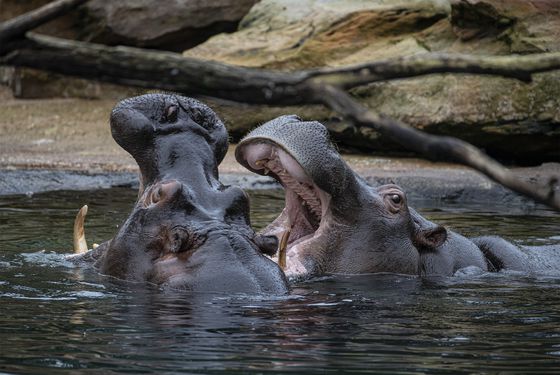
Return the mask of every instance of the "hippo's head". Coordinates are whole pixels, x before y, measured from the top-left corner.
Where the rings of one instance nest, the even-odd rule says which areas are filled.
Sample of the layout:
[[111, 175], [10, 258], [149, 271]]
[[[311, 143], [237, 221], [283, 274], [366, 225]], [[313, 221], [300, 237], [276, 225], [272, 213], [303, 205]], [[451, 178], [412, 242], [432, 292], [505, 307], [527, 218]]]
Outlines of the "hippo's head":
[[282, 254], [286, 252], [285, 271], [290, 277], [327, 272], [359, 273], [378, 272], [417, 273], [419, 253], [438, 246], [446, 239], [446, 230], [440, 226], [428, 226], [415, 219], [415, 213], [409, 210], [404, 192], [397, 185], [386, 185], [375, 188], [370, 186], [349, 168], [330, 141], [326, 128], [318, 122], [305, 122], [294, 116], [282, 116], [265, 124], [248, 134], [239, 144], [236, 150], [236, 158], [240, 163], [253, 172], [270, 175], [282, 184], [285, 190], [285, 210], [263, 231], [262, 235], [276, 235], [280, 241], [279, 262], [283, 267]]
[[218, 179], [218, 165], [227, 150], [227, 133], [223, 124], [212, 110], [196, 100], [175, 95], [149, 94], [124, 100], [116, 106], [111, 115], [111, 128], [115, 140], [134, 157], [140, 168], [143, 185], [135, 207], [114, 238], [106, 243], [95, 264], [102, 273], [124, 279], [151, 282], [162, 285], [195, 290], [229, 291], [265, 293], [284, 293], [288, 290], [285, 277], [276, 264], [261, 254], [277, 247], [277, 241], [272, 237], [256, 236], [250, 225], [248, 197], [241, 189], [222, 185]]

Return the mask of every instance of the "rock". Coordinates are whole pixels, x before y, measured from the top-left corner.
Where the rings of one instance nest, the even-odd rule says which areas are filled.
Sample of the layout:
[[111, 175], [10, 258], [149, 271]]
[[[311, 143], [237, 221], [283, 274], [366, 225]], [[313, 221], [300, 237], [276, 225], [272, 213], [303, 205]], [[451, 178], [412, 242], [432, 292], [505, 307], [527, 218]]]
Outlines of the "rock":
[[468, 40], [474, 38], [493, 38], [503, 41], [508, 48], [505, 52], [512, 53], [530, 53], [556, 51], [560, 50], [560, 4], [555, 0], [456, 0], [452, 8], [451, 21], [454, 31], [461, 40]]
[[[39, 27], [36, 32], [64, 38], [82, 40], [111, 45], [121, 45], [177, 51], [181, 51], [201, 43], [214, 34], [234, 31], [241, 19], [257, 0], [211, 0], [207, 1], [187, 0], [178, 0], [162, 2], [151, 0], [123, 0], [117, 1], [93, 0], [74, 11]], [[9, 82], [15, 96], [21, 98], [74, 97], [95, 98], [103, 96], [124, 96], [131, 90], [123, 89], [119, 95], [117, 86], [80, 79], [70, 78], [55, 74], [43, 73], [27, 69], [6, 70], [1, 68], [0, 75], [12, 75], [4, 80]], [[11, 18], [49, 3], [52, 0], [0, 0], [0, 21]]]
[[[203, 42], [209, 37], [218, 33], [235, 31], [239, 22], [258, 0], [178, 0], [162, 2], [154, 0], [122, 0], [118, 1], [92, 0], [77, 9], [38, 28], [37, 32], [60, 37], [94, 42], [111, 45], [122, 45], [176, 51], [182, 51]], [[0, 21], [6, 20], [51, 2], [53, 0], [0, 0]]]
[[254, 6], [246, 17], [242, 20], [238, 31], [228, 35], [220, 34], [192, 50], [185, 51], [185, 55], [201, 57], [228, 63], [246, 66], [291, 70], [313, 66], [342, 65], [364, 60], [370, 57], [388, 56], [425, 52], [425, 48], [406, 38], [448, 17], [450, 7], [446, 1], [429, 1], [407, 0], [394, 1], [376, 0], [371, 1], [349, 0], [318, 1], [308, 0], [263, 0]]
[[[251, 67], [292, 70], [321, 66], [340, 66], [428, 52], [443, 52], [491, 55], [560, 51], [560, 4], [555, 0], [475, 0], [431, 1], [412, 0], [384, 1], [336, 0], [328, 1], [298, 0], [264, 0], [256, 4], [242, 21], [237, 33], [216, 35], [197, 47], [183, 53], [188, 56]], [[496, 77], [456, 75], [436, 75], [404, 80], [378, 83], [355, 89], [353, 95], [372, 108], [432, 133], [457, 136], [485, 149], [491, 155], [510, 162], [531, 163], [560, 159], [560, 73], [535, 74], [534, 83], [528, 84]], [[386, 153], [405, 151], [372, 130], [357, 129], [326, 110], [317, 109], [300, 115], [325, 122], [335, 137], [343, 146]], [[272, 116], [281, 109], [275, 108], [268, 112], [264, 106], [253, 107], [243, 106], [236, 115], [234, 106], [228, 110], [229, 117], [235, 119], [236, 133], [258, 125], [251, 113], [259, 113], [259, 118]], [[292, 113], [297, 108], [287, 108], [285, 113]]]
[[[193, 30], [218, 30], [211, 27], [238, 19], [254, 5], [234, 33], [216, 35], [183, 53], [188, 56], [250, 67], [291, 70], [322, 66], [339, 66], [427, 52], [445, 52], [492, 55], [523, 54], [548, 51], [560, 51], [560, 5], [557, 0], [275, 0], [250, 1], [216, 0], [211, 2], [183, 1], [166, 2], [164, 7], [147, 0], [111, 2], [92, 0], [87, 7], [43, 26], [39, 31], [55, 35], [109, 43], [124, 43], [141, 46], [173, 49], [208, 37], [201, 31], [200, 38], [189, 33]], [[530, 163], [560, 159], [560, 73], [537, 74], [532, 84], [488, 76], [438, 75], [373, 84], [353, 90], [353, 95], [372, 108], [432, 133], [457, 136], [485, 149], [488, 153], [503, 160]], [[216, 101], [213, 105], [218, 113], [224, 117], [233, 135], [237, 136], [279, 114], [290, 113], [324, 122], [342, 147], [385, 153], [406, 151], [370, 129], [358, 129], [322, 106], [286, 107], [251, 106]], [[98, 97], [119, 89], [84, 80], [65, 79], [56, 84], [52, 74], [22, 72], [21, 76], [8, 77], [17, 94], [24, 97], [67, 96]], [[1, 16], [7, 18], [40, 5], [49, 0], [0, 0]], [[186, 10], [191, 17], [175, 17]], [[195, 15], [204, 10], [204, 17]]]
[[[70, 39], [77, 39], [79, 34], [80, 20], [77, 11], [74, 11], [53, 20], [33, 30], [35, 32]], [[53, 1], [51, 0], [0, 0], [0, 22], [2, 22], [38, 8]]]
[[[506, 161], [513, 161], [524, 164], [537, 163], [548, 160], [560, 160], [560, 87], [560, 73], [549, 73], [537, 75], [533, 83], [527, 84], [505, 78], [449, 75], [425, 77], [402, 81], [384, 82], [357, 89], [354, 93], [370, 107], [430, 133], [455, 136], [474, 144], [493, 156]], [[393, 148], [381, 138], [371, 140], [371, 144], [374, 148], [385, 150]]]
[[85, 17], [87, 21], [83, 31], [85, 35], [82, 39], [112, 45], [118, 44], [177, 51], [181, 51], [201, 43], [214, 34], [236, 30], [238, 23], [258, 0], [210, 0], [206, 1], [190, 0], [178, 0], [162, 2], [151, 0], [124, 0], [116, 1], [94, 0], [85, 5]]

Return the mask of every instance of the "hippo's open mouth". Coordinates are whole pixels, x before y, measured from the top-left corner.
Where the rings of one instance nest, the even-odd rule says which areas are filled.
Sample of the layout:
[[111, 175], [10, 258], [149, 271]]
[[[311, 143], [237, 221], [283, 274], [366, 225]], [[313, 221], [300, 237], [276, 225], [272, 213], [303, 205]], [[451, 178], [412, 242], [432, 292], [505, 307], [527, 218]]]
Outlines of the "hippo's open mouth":
[[248, 143], [238, 150], [238, 156], [249, 169], [257, 173], [273, 176], [285, 188], [285, 207], [282, 213], [262, 231], [264, 235], [275, 235], [280, 241], [278, 256], [278, 263], [285, 271], [287, 275], [292, 276], [306, 274], [312, 270], [300, 261], [303, 250], [320, 238], [327, 224], [325, 219], [329, 210], [330, 195], [315, 184], [302, 167], [289, 153], [273, 142], [261, 141]]

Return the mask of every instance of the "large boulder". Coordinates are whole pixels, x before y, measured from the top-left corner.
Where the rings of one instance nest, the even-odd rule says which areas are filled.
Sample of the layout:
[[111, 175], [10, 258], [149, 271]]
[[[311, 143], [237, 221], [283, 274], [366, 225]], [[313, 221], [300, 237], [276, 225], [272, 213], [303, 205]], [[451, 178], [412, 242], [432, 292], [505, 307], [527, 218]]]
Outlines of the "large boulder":
[[[122, 45], [176, 51], [182, 51], [203, 42], [213, 35], [225, 32], [235, 31], [239, 22], [243, 17], [258, 0], [176, 0], [163, 2], [155, 0], [121, 0], [117, 1], [91, 0], [81, 7], [38, 28], [35, 32], [64, 38], [81, 40], [110, 45]], [[81, 79], [70, 78], [55, 74], [41, 73], [28, 69], [5, 70], [0, 67], [0, 75], [11, 75], [3, 80], [10, 85], [16, 98], [41, 98], [57, 96], [90, 98], [119, 95], [119, 89], [114, 86]], [[53, 0], [0, 0], [0, 22], [45, 5]], [[122, 95], [126, 95], [130, 90], [122, 90]]]
[[[216, 35], [197, 47], [183, 53], [188, 56], [252, 67], [291, 70], [322, 66], [340, 66], [428, 52], [445, 52], [490, 55], [525, 54], [548, 51], [560, 51], [560, 3], [555, 0], [404, 0], [388, 1], [334, 0], [326, 1], [304, 0], [261, 0], [241, 22], [237, 33]], [[497, 77], [457, 75], [436, 75], [397, 81], [376, 83], [352, 91], [359, 100], [376, 110], [432, 133], [457, 136], [485, 149], [488, 153], [506, 160], [529, 163], [560, 159], [560, 73], [537, 74], [531, 85]], [[328, 111], [316, 109], [310, 112], [319, 120], [326, 122], [336, 138], [344, 145], [361, 149], [395, 151], [398, 147], [372, 130], [357, 129]], [[234, 132], [240, 133], [256, 125], [249, 109], [245, 107], [237, 115], [233, 107], [227, 110], [230, 120], [235, 122]], [[265, 117], [266, 107], [260, 106], [253, 109]], [[287, 113], [298, 108], [286, 108]]]
[[84, 29], [84, 39], [110, 45], [120, 44], [140, 47], [180, 51], [194, 46], [204, 41], [210, 36], [223, 32], [231, 32], [236, 30], [238, 23], [258, 0], [209, 0], [205, 1], [193, 0], [156, 1], [152, 0], [124, 0], [116, 1], [94, 0], [86, 4], [84, 9], [86, 22]]
[[196, 48], [186, 51], [185, 55], [210, 59], [245, 66], [291, 70], [309, 67], [330, 65], [331, 66], [344, 65], [373, 58], [388, 57], [425, 51], [424, 47], [412, 40], [415, 34], [447, 18], [451, 9], [446, 1], [425, 0], [398, 0], [394, 1], [378, 0], [336, 0], [326, 1], [304, 0], [263, 0], [252, 8], [250, 12], [241, 22], [238, 31], [229, 35], [218, 35]]
[[[138, 47], [177, 51], [181, 51], [201, 43], [211, 36], [219, 33], [235, 31], [239, 22], [258, 0], [176, 0], [163, 2], [155, 0], [122, 0], [116, 1], [92, 0], [77, 9], [38, 28], [38, 32], [50, 35], [95, 42], [111, 45], [126, 45]], [[0, 22], [51, 2], [53, 0], [0, 0]]]
[[455, 0], [452, 7], [451, 22], [453, 26], [453, 30], [457, 37], [464, 41], [476, 38], [490, 40], [495, 40], [502, 45], [504, 53], [518, 53], [523, 54], [541, 52], [560, 51], [560, 3], [556, 0]]

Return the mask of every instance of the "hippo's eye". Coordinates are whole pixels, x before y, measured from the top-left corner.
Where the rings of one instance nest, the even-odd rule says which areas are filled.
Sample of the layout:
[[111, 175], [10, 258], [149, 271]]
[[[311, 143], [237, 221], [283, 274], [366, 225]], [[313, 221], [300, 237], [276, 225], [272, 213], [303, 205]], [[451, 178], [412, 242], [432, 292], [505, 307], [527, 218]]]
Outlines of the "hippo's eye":
[[401, 210], [405, 201], [405, 199], [404, 195], [400, 192], [392, 191], [384, 195], [384, 199], [385, 203], [387, 209], [394, 214], [398, 214]]
[[174, 122], [177, 120], [178, 112], [178, 106], [172, 104], [167, 107], [164, 112], [164, 115], [162, 119], [163, 122]]

